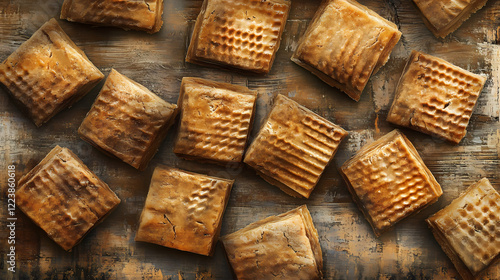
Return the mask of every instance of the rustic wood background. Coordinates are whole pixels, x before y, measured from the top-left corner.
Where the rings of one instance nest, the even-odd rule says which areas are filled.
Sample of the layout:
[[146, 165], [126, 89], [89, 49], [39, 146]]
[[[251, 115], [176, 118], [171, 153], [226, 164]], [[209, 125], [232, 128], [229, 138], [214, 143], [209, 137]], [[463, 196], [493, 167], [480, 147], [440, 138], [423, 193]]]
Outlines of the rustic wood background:
[[[203, 0], [165, 0], [163, 29], [153, 36], [145, 33], [59, 21], [62, 27], [72, 39], [105, 74], [114, 68], [152, 90], [169, 102], [176, 103], [182, 76], [194, 76], [243, 85], [260, 91], [255, 128], [269, 111], [273, 96], [279, 93], [286, 95], [346, 129], [350, 133], [309, 199], [292, 198], [256, 176], [253, 170], [244, 166], [222, 167], [178, 159], [172, 152], [175, 126], [145, 171], [139, 172], [121, 161], [108, 157], [77, 137], [77, 129], [102, 86], [102, 82], [73, 107], [58, 114], [48, 123], [37, 129], [16, 107], [5, 91], [0, 90], [0, 180], [1, 184], [0, 279], [44, 278], [49, 279], [95, 278], [109, 279], [231, 279], [231, 274], [222, 249], [218, 245], [213, 257], [206, 257], [149, 244], [133, 242], [154, 166], [165, 164], [192, 171], [236, 180], [223, 222], [222, 234], [230, 233], [264, 217], [281, 213], [303, 204], [308, 205], [320, 237], [324, 261], [324, 274], [327, 279], [428, 279], [457, 278], [457, 273], [425, 224], [424, 219], [446, 205], [468, 186], [483, 177], [488, 177], [496, 188], [500, 191], [500, 128], [499, 124], [500, 64], [499, 30], [500, 20], [500, 1], [491, 0], [447, 39], [436, 39], [425, 26], [411, 0], [365, 0], [359, 1], [397, 24], [403, 34], [388, 63], [370, 80], [358, 104], [290, 61], [291, 55], [321, 0], [293, 0], [291, 11], [273, 69], [267, 76], [246, 76], [227, 71], [187, 64], [184, 60], [191, 33]], [[376, 240], [367, 222], [353, 202], [337, 169], [363, 145], [395, 128], [385, 121], [397, 81], [410, 52], [414, 49], [436, 55], [473, 72], [487, 75], [488, 79], [468, 128], [468, 134], [459, 145], [453, 145], [432, 137], [406, 129], [401, 129], [414, 144], [425, 162], [442, 186], [444, 193], [438, 202], [414, 216], [398, 224], [395, 229]], [[7, 164], [16, 164], [17, 180], [40, 161], [56, 144], [70, 148], [101, 178], [106, 181], [122, 200], [118, 208], [71, 252], [64, 252], [18, 210], [17, 245], [17, 271], [14, 275], [6, 270], [6, 199]], [[50, 18], [59, 16], [62, 0], [0, 0], [0, 60], [3, 60]], [[491, 279], [500, 279], [500, 265], [496, 265], [487, 276]]]

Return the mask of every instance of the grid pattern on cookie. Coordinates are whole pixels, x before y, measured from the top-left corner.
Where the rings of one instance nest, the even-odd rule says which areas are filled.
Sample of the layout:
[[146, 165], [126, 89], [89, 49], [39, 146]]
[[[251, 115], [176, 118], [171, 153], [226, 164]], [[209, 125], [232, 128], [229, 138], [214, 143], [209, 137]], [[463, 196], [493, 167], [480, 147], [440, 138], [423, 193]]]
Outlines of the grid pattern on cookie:
[[245, 158], [245, 162], [266, 175], [286, 185], [301, 194], [308, 194], [312, 191], [324, 169], [332, 158], [346, 133], [343, 129], [325, 120], [321, 119], [312, 112], [305, 110], [293, 101], [285, 101], [279, 96], [275, 102], [278, 103], [271, 112], [267, 122], [263, 127], [252, 144], [253, 152]]
[[289, 2], [271, 0], [267, 1], [255, 0], [245, 1], [209, 0], [201, 29], [198, 35], [195, 55], [196, 59], [206, 60], [245, 69], [262, 69], [266, 71], [270, 70], [273, 55], [277, 50], [281, 32], [284, 27], [289, 7]]
[[224, 90], [218, 90], [213, 88], [199, 87], [201, 88], [187, 86], [183, 99], [182, 110], [183, 110], [178, 137], [174, 151], [194, 156], [221, 161], [241, 161], [249, 132], [250, 123], [253, 115], [254, 105], [256, 97], [253, 95], [245, 94]]
[[41, 227], [51, 238], [65, 249], [70, 249], [95, 225], [97, 221], [108, 213], [119, 201], [114, 194], [107, 187], [103, 187], [103, 183], [87, 170], [81, 170], [87, 168], [63, 152], [56, 155], [50, 162], [36, 173], [34, 177], [21, 187], [16, 193], [18, 207]]
[[[492, 262], [492, 260], [500, 254], [500, 195], [495, 191], [484, 192], [486, 191], [478, 186], [469, 192], [465, 196], [460, 198], [460, 202], [451, 208], [452, 205], [446, 208], [447, 214], [439, 217], [434, 222], [455, 251], [473, 274], [475, 274], [479, 272]], [[491, 184], [488, 188], [492, 189]]]
[[151, 146], [153, 142], [168, 121], [173, 110], [162, 100], [158, 101], [140, 89], [135, 89], [136, 86], [128, 81], [119, 81], [119, 83], [129, 83], [130, 86], [124, 85], [123, 87], [110, 85], [109, 87], [104, 87], [87, 116], [82, 123], [80, 130], [84, 136], [92, 141], [105, 150], [113, 154], [124, 161], [132, 165], [137, 165], [148, 153], [150, 149], [157, 149]]
[[348, 179], [361, 204], [368, 214], [376, 233], [380, 233], [399, 221], [433, 201], [437, 196], [420, 162], [412, 155], [403, 139], [400, 135], [396, 140], [390, 142], [362, 156], [342, 170], [344, 174]]
[[[297, 52], [301, 54], [297, 58], [341, 83], [360, 91], [363, 90], [372, 73], [378, 66], [379, 60], [383, 55], [390, 40], [397, 32], [391, 27], [374, 18], [365, 11], [356, 8], [346, 1], [332, 1], [328, 5], [312, 30], [303, 41]], [[334, 33], [334, 36], [324, 35]]]
[[[458, 142], [465, 136], [467, 127], [475, 105], [484, 83], [484, 79], [476, 75], [427, 55], [417, 53], [402, 80], [401, 91], [394, 103], [394, 107], [389, 114], [390, 121], [419, 130], [425, 133], [437, 135], [454, 142]], [[403, 120], [397, 120], [397, 114], [403, 114]], [[407, 107], [411, 109], [404, 112]], [[394, 122], [391, 117], [395, 117]], [[410, 114], [412, 116], [404, 116]]]
[[[155, 243], [160, 245], [201, 254], [208, 255], [212, 249], [222, 217], [227, 199], [232, 185], [231, 181], [213, 178], [198, 174], [189, 174], [182, 171], [169, 168], [165, 169], [161, 168], [156, 170], [154, 176], [141, 219], [138, 235], [140, 240]], [[150, 234], [148, 240], [145, 239], [146, 234]]]
[[129, 27], [135, 26], [139, 28], [151, 28], [155, 25], [156, 10], [158, 7], [158, 0], [144, 0], [140, 1], [134, 0], [123, 0], [119, 1], [111, 0], [66, 0], [68, 7], [64, 6], [66, 17], [71, 20], [88, 22], [90, 23], [111, 25]]
[[[11, 94], [26, 110], [37, 126], [45, 122], [54, 114], [63, 109], [67, 102], [84, 86], [96, 79], [87, 75], [87, 71], [93, 71], [92, 66], [86, 62], [79, 52], [75, 50], [61, 38], [57, 38], [57, 44], [52, 43], [56, 38], [50, 38], [47, 32], [41, 29], [28, 41], [6, 59], [4, 63], [0, 64], [0, 80], [7, 88]], [[55, 36], [53, 31], [50, 36]]]

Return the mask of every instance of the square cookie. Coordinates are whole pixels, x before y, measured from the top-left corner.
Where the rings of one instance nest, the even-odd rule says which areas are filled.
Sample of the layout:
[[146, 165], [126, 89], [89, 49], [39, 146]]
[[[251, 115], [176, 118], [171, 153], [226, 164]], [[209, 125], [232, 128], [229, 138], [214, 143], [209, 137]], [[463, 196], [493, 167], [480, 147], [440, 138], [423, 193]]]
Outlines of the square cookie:
[[263, 122], [259, 132], [254, 140], [250, 145], [244, 158], [244, 162], [255, 169], [260, 176], [270, 183], [278, 187], [291, 196], [308, 198], [316, 185], [322, 173], [335, 154], [340, 143], [347, 134], [345, 130], [323, 118], [296, 102], [282, 95], [278, 95], [274, 100], [274, 104], [271, 111]]
[[0, 65], [0, 82], [4, 85], [16, 104], [32, 119], [36, 126], [40, 126], [62, 110], [70, 106], [91, 90], [104, 76], [90, 61], [81, 49], [76, 46], [61, 28], [55, 19], [50, 19]]
[[177, 114], [177, 106], [165, 101], [141, 85], [112, 69], [91, 109], [78, 129], [78, 133], [81, 138], [104, 152], [115, 156], [139, 170], [143, 170], [156, 152]]
[[372, 227], [375, 235], [379, 236], [401, 220], [435, 202], [443, 194], [440, 186], [426, 166], [410, 141], [398, 130], [394, 130], [377, 140], [361, 148], [352, 158], [342, 165], [341, 173], [354, 200]]
[[487, 271], [489, 266], [500, 258], [500, 195], [491, 185], [488, 179], [484, 178], [471, 186], [450, 204], [426, 220], [436, 239], [444, 251], [451, 260], [463, 279], [480, 279], [482, 273]]
[[146, 203], [141, 215], [135, 241], [149, 242], [167, 247], [208, 256], [212, 255], [219, 236], [223, 216], [234, 180], [230, 180], [192, 173], [165, 166], [155, 168], [151, 181]]
[[198, 78], [192, 78], [184, 77], [182, 81], [178, 105], [180, 109], [180, 120], [179, 131], [175, 142], [174, 151], [178, 156], [188, 159], [197, 159], [221, 164], [236, 163], [241, 162], [251, 128], [254, 116], [257, 92], [241, 86], [211, 81]]
[[163, 23], [162, 19], [163, 9], [163, 0], [122, 0], [118, 1], [114, 0], [64, 0], [61, 10], [60, 18], [65, 20], [87, 24], [113, 26], [122, 28], [126, 30], [132, 29], [141, 31], [145, 31], [149, 33], [155, 33], [159, 31]]
[[480, 9], [486, 4], [487, 0], [462, 0], [458, 1], [454, 0], [413, 0], [419, 9], [423, 17], [424, 22], [436, 37], [441, 37], [443, 38], [454, 31], [474, 13]]
[[68, 149], [56, 146], [41, 162], [19, 180], [16, 195], [16, 205], [41, 228], [47, 233], [49, 237], [64, 249], [68, 251], [81, 241], [88, 232], [99, 223], [119, 204], [120, 200], [105, 182], [101, 181], [79, 158]]
[[233, 68], [260, 73], [269, 73], [281, 41], [281, 37], [287, 19], [290, 7], [290, 0], [205, 0], [196, 22], [186, 58], [186, 62], [204, 65], [215, 65], [227, 68]]
[[466, 133], [466, 129], [477, 100], [485, 83], [485, 78], [453, 65], [446, 61], [417, 51], [413, 51], [396, 88], [395, 98], [388, 114], [387, 121], [425, 133], [443, 138], [454, 143], [459, 143]]
[[318, 235], [307, 207], [304, 205], [287, 212], [276, 216], [272, 216], [251, 224], [244, 228], [221, 238], [228, 259], [236, 279], [310, 279], [322, 279], [323, 260]]
[[291, 59], [297, 64], [310, 71], [331, 86], [338, 88], [344, 92], [355, 101], [359, 101], [362, 92], [372, 74], [376, 73], [387, 61], [392, 50], [401, 37], [401, 33], [395, 24], [383, 18], [371, 10], [353, 0], [325, 0], [316, 13], [304, 34], [299, 41], [298, 46]]

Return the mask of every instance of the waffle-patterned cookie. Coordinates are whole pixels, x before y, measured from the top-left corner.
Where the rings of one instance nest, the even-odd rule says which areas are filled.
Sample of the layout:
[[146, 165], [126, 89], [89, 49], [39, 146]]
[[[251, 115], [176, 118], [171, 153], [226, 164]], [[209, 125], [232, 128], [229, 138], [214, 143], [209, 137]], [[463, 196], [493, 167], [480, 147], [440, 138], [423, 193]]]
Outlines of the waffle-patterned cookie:
[[394, 130], [374, 142], [364, 146], [355, 156], [341, 166], [341, 173], [354, 200], [373, 228], [375, 235], [379, 236], [399, 221], [433, 203], [443, 194], [441, 188], [418, 154], [411, 142], [398, 130]]
[[115, 156], [139, 170], [143, 170], [156, 152], [177, 114], [177, 106], [165, 101], [141, 85], [112, 69], [91, 109], [83, 121], [78, 130], [79, 137], [105, 152]]
[[159, 31], [163, 23], [162, 19], [163, 9], [163, 0], [122, 0], [118, 1], [114, 0], [65, 0], [62, 6], [60, 18], [70, 21], [96, 25], [114, 26], [122, 28], [126, 30], [132, 29], [136, 30], [145, 31], [149, 33], [155, 33]]
[[180, 109], [180, 122], [178, 135], [175, 142], [174, 153], [188, 159], [199, 159], [222, 164], [241, 162], [253, 119], [257, 93], [245, 87], [223, 83], [215, 82], [198, 78], [189, 78], [185, 77], [182, 81], [178, 105]]
[[488, 179], [484, 178], [471, 186], [462, 194], [449, 205], [426, 220], [439, 244], [452, 261], [457, 270], [464, 279], [479, 279], [483, 272], [487, 271], [488, 267], [500, 258], [500, 195], [491, 185]]
[[454, 31], [474, 13], [480, 9], [486, 4], [487, 0], [413, 0], [419, 9], [423, 17], [425, 25], [433, 32], [436, 37], [441, 37], [443, 38]]
[[164, 166], [159, 166], [154, 171], [144, 209], [141, 215], [135, 241], [147, 242], [181, 250], [209, 256], [212, 255], [219, 236], [223, 216], [234, 180], [222, 179], [184, 171]]
[[337, 87], [348, 95], [357, 102], [371, 75], [377, 72], [387, 61], [392, 50], [402, 36], [395, 24], [383, 18], [371, 10], [353, 0], [326, 0], [319, 8], [305, 33], [300, 40], [297, 48], [291, 60], [310, 71], [331, 86]]
[[323, 118], [292, 100], [282, 95], [278, 95], [275, 99], [271, 111], [262, 125], [258, 134], [249, 147], [244, 159], [245, 163], [254, 168], [260, 176], [270, 183], [278, 187], [286, 193], [292, 196], [302, 196], [308, 198], [316, 185], [322, 173], [334, 156], [341, 141], [348, 134], [345, 130]]
[[95, 226], [120, 203], [120, 200], [105, 182], [101, 181], [79, 158], [68, 149], [56, 146], [38, 165], [20, 179], [16, 193], [16, 205], [40, 227], [57, 243], [64, 249], [69, 251]]
[[260, 73], [269, 73], [278, 49], [290, 7], [290, 0], [204, 0], [199, 16], [198, 16], [185, 61], [205, 65], [216, 65], [228, 68], [235, 68]]
[[38, 30], [0, 65], [0, 81], [5, 87], [19, 107], [28, 114], [36, 126], [40, 126], [62, 110], [72, 105], [92, 89], [104, 76], [90, 61], [83, 52], [71, 40], [60, 27], [55, 19], [51, 19]]
[[477, 100], [485, 83], [485, 78], [453, 65], [446, 61], [417, 51], [413, 51], [397, 86], [395, 97], [387, 118], [389, 122], [414, 129], [421, 132], [440, 137], [455, 143], [459, 143], [466, 133], [466, 129]]
[[307, 207], [304, 205], [277, 216], [272, 216], [251, 224], [244, 228], [221, 238], [222, 242], [236, 279], [299, 279], [309, 280], [322, 278], [323, 259], [318, 235]]

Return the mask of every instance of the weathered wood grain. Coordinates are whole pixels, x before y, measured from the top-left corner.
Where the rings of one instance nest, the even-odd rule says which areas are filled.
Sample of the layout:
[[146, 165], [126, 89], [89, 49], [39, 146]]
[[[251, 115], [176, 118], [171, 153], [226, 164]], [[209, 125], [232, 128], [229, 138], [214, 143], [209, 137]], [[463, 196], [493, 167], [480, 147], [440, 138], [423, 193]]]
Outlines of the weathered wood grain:
[[[212, 258], [133, 241], [153, 170], [156, 165], [163, 164], [214, 176], [236, 179], [223, 223], [222, 234], [230, 233], [262, 218], [284, 212], [304, 203], [308, 205], [319, 234], [325, 263], [324, 274], [327, 279], [437, 279], [459, 277], [423, 220], [446, 205], [472, 183], [483, 177], [488, 177], [493, 185], [500, 191], [500, 33], [500, 1], [492, 0], [446, 39], [436, 39], [425, 26], [412, 0], [359, 1], [398, 25], [403, 34], [388, 63], [370, 80], [358, 104], [289, 60], [316, 9], [321, 0], [294, 0], [274, 66], [267, 76], [251, 76], [184, 63], [184, 59], [191, 34], [202, 0], [165, 0], [163, 29], [154, 35], [108, 27], [96, 27], [63, 21], [58, 21], [70, 37], [107, 76], [112, 67], [147, 87], [169, 102], [176, 103], [182, 77], [192, 76], [244, 85], [259, 91], [256, 120], [251, 137], [255, 136], [260, 123], [269, 111], [273, 97], [280, 93], [288, 96], [349, 131], [349, 135], [340, 146], [338, 152], [309, 199], [292, 198], [264, 181], [246, 166], [217, 166], [179, 159], [172, 153], [175, 125], [146, 170], [141, 172], [116, 159], [108, 157], [77, 137], [77, 129], [102, 86], [102, 82], [71, 108], [60, 113], [41, 128], [36, 128], [14, 105], [4, 89], [0, 89], [0, 182], [1, 187], [0, 220], [0, 279], [22, 279], [31, 278], [54, 279], [90, 278], [109, 279], [231, 279], [230, 268], [219, 245]], [[394, 126], [385, 121], [399, 77], [409, 55], [413, 49], [441, 57], [472, 72], [487, 75], [488, 81], [480, 96], [465, 137], [459, 145], [454, 145], [418, 132], [402, 129], [415, 146], [443, 189], [444, 194], [438, 202], [397, 225], [393, 230], [376, 239], [364, 218], [353, 202], [337, 169], [362, 146], [392, 130]], [[102, 179], [115, 191], [123, 202], [70, 253], [63, 251], [18, 210], [17, 246], [18, 270], [14, 275], [6, 271], [6, 196], [7, 164], [16, 164], [17, 180], [39, 162], [56, 144], [70, 148]], [[0, 61], [4, 59], [50, 18], [59, 16], [62, 0], [0, 0]], [[500, 279], [500, 264], [487, 275], [489, 279]]]

